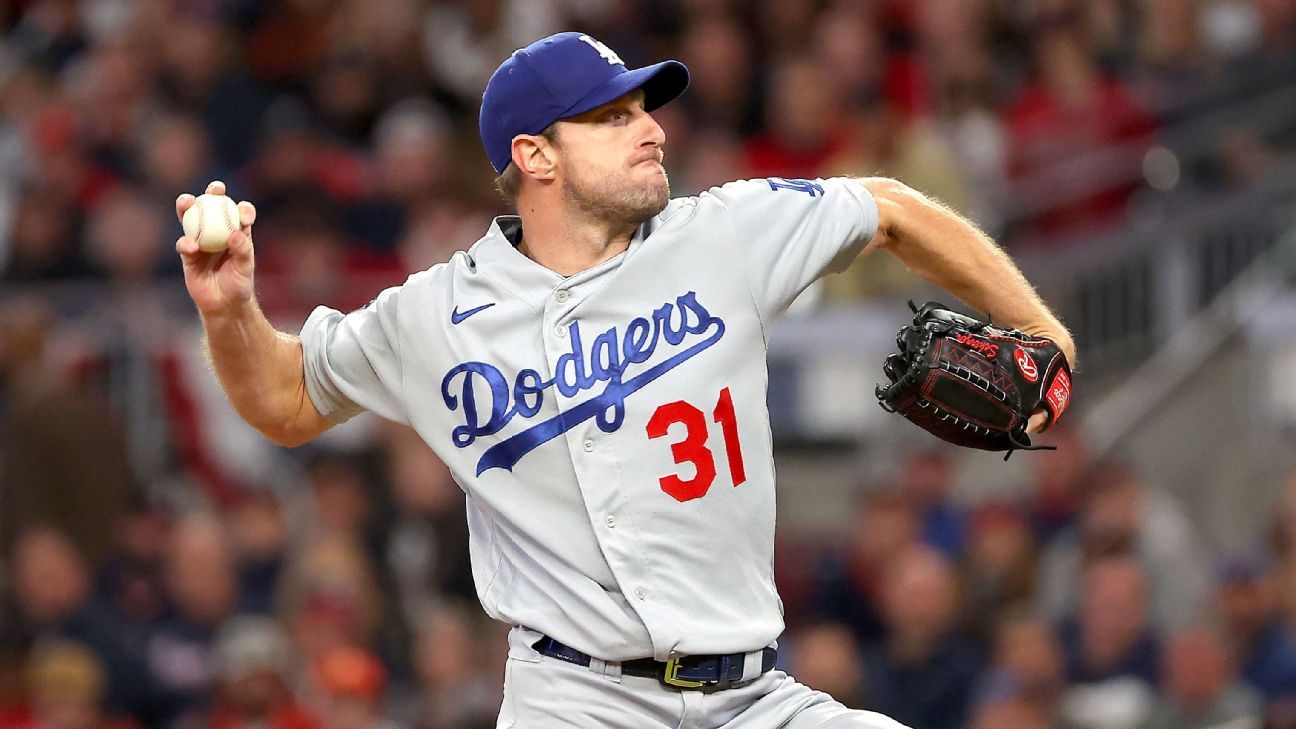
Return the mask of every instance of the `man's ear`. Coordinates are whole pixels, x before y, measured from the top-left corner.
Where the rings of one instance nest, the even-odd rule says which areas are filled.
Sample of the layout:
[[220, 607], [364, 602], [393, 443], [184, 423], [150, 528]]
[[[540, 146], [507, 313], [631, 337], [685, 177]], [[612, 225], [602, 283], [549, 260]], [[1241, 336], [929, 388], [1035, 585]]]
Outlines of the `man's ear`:
[[556, 156], [554, 146], [541, 135], [517, 135], [512, 142], [512, 162], [524, 176], [528, 176], [541, 180], [552, 180], [556, 173]]

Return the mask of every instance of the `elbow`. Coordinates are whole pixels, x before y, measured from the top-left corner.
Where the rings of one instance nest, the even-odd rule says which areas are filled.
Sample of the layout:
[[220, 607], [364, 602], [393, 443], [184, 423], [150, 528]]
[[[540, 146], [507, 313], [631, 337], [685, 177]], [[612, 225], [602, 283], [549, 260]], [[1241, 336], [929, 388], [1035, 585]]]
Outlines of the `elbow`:
[[265, 438], [276, 445], [287, 448], [295, 448], [305, 444], [312, 440], [314, 435], [299, 431], [295, 431], [283, 428], [272, 429], [270, 428], [263, 428], [258, 430]]
[[920, 218], [924, 212], [939, 206], [936, 202], [901, 181], [891, 178], [875, 177], [862, 179], [861, 183], [873, 198], [878, 210], [877, 236], [880, 247], [893, 248], [905, 239], [904, 226]]
[[257, 424], [257, 429], [264, 437], [276, 445], [288, 448], [296, 448], [309, 442], [327, 429], [328, 423], [320, 415], [308, 422], [306, 418], [300, 417], [268, 424]]

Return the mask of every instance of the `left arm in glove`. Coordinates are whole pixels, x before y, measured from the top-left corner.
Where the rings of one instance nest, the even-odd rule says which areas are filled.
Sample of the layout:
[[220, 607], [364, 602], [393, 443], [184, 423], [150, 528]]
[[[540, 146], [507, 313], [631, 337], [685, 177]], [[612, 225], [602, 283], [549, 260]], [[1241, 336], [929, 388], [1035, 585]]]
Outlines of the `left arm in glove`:
[[[880, 249], [888, 250], [924, 280], [953, 294], [978, 311], [991, 313], [997, 325], [1048, 339], [1057, 344], [1073, 368], [1077, 362], [1074, 342], [1065, 328], [1047, 307], [1007, 254], [992, 240], [972, 223], [940, 203], [895, 180], [886, 178], [865, 178], [858, 181], [874, 196], [879, 212], [878, 230], [861, 255]], [[1037, 433], [1047, 426], [1049, 415], [1041, 408], [1030, 419], [1026, 432]]]

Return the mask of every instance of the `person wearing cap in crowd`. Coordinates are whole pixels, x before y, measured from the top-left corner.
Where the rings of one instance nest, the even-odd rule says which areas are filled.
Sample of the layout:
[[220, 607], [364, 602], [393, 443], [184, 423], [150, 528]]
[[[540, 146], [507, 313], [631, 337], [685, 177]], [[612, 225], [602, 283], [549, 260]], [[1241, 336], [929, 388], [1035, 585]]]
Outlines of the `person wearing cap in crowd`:
[[216, 639], [213, 655], [213, 671], [216, 683], [215, 699], [206, 724], [212, 729], [315, 729], [320, 725], [295, 699], [289, 689], [292, 665], [292, 647], [283, 631], [274, 620], [259, 616], [244, 615], [231, 618], [223, 625]]

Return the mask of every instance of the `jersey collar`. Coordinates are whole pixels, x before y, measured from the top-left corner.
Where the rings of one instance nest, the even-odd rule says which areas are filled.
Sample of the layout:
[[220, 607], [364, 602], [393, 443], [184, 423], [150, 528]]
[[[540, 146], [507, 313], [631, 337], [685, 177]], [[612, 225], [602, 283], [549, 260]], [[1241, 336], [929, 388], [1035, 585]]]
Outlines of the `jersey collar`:
[[543, 310], [548, 297], [562, 285], [572, 286], [606, 274], [611, 270], [618, 268], [627, 257], [633, 255], [655, 223], [655, 218], [637, 228], [626, 251], [593, 268], [565, 277], [545, 267], [521, 253], [516, 247], [522, 232], [520, 217], [514, 215], [495, 217], [485, 236], [472, 246], [468, 253], [478, 270], [496, 281], [537, 311]]

